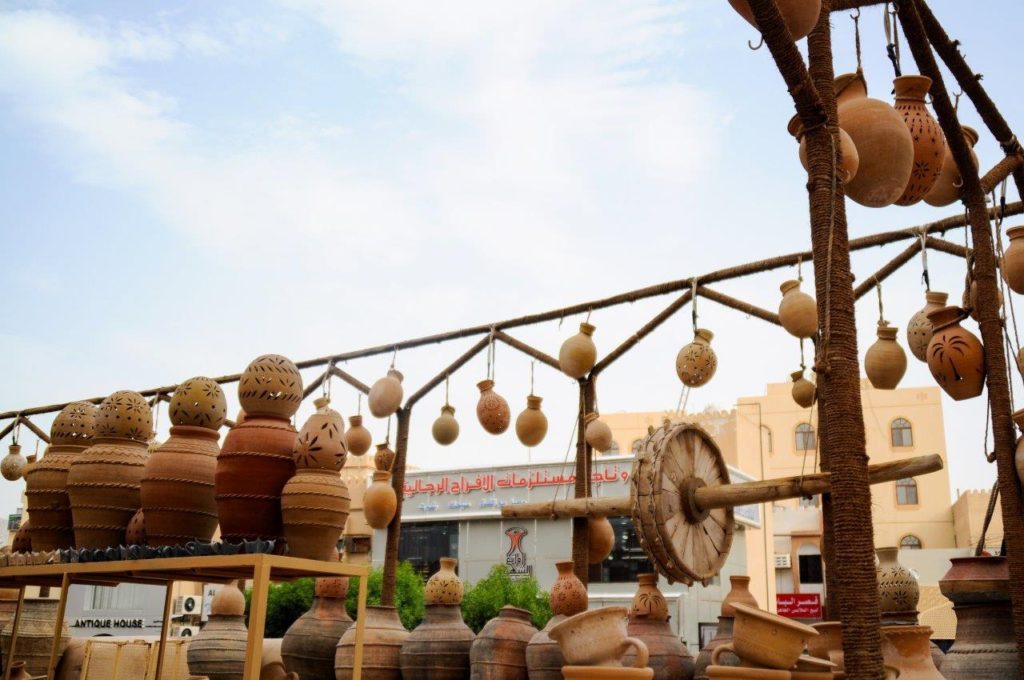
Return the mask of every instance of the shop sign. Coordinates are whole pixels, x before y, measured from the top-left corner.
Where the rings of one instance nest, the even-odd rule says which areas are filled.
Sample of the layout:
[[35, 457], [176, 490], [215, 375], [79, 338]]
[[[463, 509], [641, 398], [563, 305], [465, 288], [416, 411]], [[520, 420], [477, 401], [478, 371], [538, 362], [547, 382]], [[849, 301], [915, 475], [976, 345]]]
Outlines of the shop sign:
[[787, 594], [779, 593], [776, 598], [777, 604], [777, 613], [781, 616], [797, 619], [818, 619], [822, 618], [821, 595], [816, 593], [795, 593]]
[[77, 628], [118, 629], [139, 629], [144, 628], [144, 619], [110, 618], [98, 618], [92, 619], [80, 618], [74, 620], [70, 627]]
[[522, 544], [523, 538], [529, 533], [524, 527], [511, 527], [505, 530], [505, 534], [509, 539], [510, 546], [506, 555], [506, 564], [509, 574], [513, 577], [530, 575], [532, 571], [531, 567], [527, 562], [527, 557]]

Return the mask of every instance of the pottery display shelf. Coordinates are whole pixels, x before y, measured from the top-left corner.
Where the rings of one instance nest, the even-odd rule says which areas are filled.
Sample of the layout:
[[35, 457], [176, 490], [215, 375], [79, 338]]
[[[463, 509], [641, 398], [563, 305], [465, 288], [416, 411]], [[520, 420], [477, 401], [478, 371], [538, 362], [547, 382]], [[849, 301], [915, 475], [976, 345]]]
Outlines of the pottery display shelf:
[[[313, 560], [277, 555], [256, 553], [251, 554], [221, 555], [20, 566], [0, 567], [0, 588], [19, 588], [18, 604], [14, 614], [10, 656], [15, 657], [18, 638], [17, 633], [26, 586], [60, 587], [60, 596], [55, 629], [59, 633], [54, 639], [47, 678], [53, 680], [58, 657], [59, 635], [64, 618], [68, 591], [71, 584], [115, 586], [121, 583], [134, 583], [166, 586], [159, 650], [156, 665], [156, 676], [160, 676], [172, 605], [172, 584], [177, 581], [224, 583], [239, 579], [251, 579], [253, 583], [248, 630], [247, 650], [243, 680], [258, 680], [260, 676], [260, 661], [267, 610], [268, 589], [271, 582], [290, 581], [304, 577], [360, 577], [352, 680], [360, 680], [363, 654], [363, 624], [366, 604], [368, 565]], [[9, 670], [5, 670], [2, 680], [9, 680]]]

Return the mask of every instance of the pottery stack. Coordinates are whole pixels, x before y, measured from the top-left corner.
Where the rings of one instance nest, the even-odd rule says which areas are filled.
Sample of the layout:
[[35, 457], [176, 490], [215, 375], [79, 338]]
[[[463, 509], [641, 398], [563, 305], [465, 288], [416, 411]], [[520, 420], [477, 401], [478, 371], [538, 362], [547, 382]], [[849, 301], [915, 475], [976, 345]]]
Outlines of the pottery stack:
[[553, 616], [545, 627], [531, 638], [526, 650], [526, 660], [530, 680], [562, 680], [562, 667], [566, 664], [558, 644], [548, 635], [552, 628], [569, 617], [587, 610], [588, 604], [587, 589], [574, 572], [574, 562], [570, 560], [556, 562], [557, 576], [550, 593], [550, 605]]
[[531, 614], [528, 610], [506, 605], [499, 612], [497, 616], [489, 621], [475, 638], [470, 650], [470, 680], [527, 680], [528, 676], [526, 657], [526, 649], [529, 642], [538, 631], [531, 623]]
[[451, 558], [441, 558], [440, 570], [428, 580], [425, 590], [426, 611], [424, 621], [412, 631], [401, 647], [400, 663], [403, 680], [464, 680], [470, 673], [470, 650], [476, 636], [462, 619], [461, 604], [465, 588], [455, 572], [457, 561]]
[[244, 669], [248, 634], [245, 621], [245, 600], [235, 581], [221, 588], [212, 600], [209, 620], [202, 629], [190, 642], [187, 654], [189, 672], [194, 675], [206, 676], [211, 680], [236, 680], [241, 677]]
[[[903, 627], [910, 628], [927, 628], [918, 625], [918, 614], [917, 607], [920, 596], [920, 589], [917, 579], [912, 572], [899, 562], [899, 547], [884, 547], [876, 549], [878, 560], [876, 571], [879, 593], [880, 612], [883, 629]], [[930, 642], [930, 631], [925, 643], [933, 660], [932, 665], [939, 668], [943, 662], [942, 653], [938, 646]], [[914, 647], [913, 634], [899, 635], [898, 646], [906, 644]], [[887, 657], [886, 662], [902, 668]]]
[[[750, 576], [730, 576], [731, 591], [723, 599], [715, 635], [699, 653], [695, 662], [694, 677], [698, 680], [706, 680], [708, 676], [706, 671], [711, 662], [712, 656], [718, 647], [729, 643], [732, 639], [736, 611], [734, 607], [734, 603], [743, 603], [756, 608], [759, 604], [749, 590]], [[741, 660], [733, 654], [729, 652], [720, 654], [716, 662], [720, 666], [738, 666]]]
[[[627, 631], [629, 636], [644, 641], [649, 653], [648, 666], [654, 670], [654, 680], [692, 680], [694, 673], [694, 659], [676, 633], [672, 630], [667, 603], [658, 586], [658, 576], [655, 572], [638, 575], [639, 586], [629, 610]], [[630, 666], [633, 662], [633, 654], [629, 653], [623, 659], [623, 665]]]
[[[648, 666], [649, 653], [646, 644], [637, 638], [629, 636], [627, 628], [627, 610], [623, 607], [606, 607], [580, 613], [565, 619], [551, 628], [550, 635], [558, 644], [566, 663], [561, 670], [565, 680], [649, 680], [654, 677], [654, 670]], [[629, 666], [624, 665], [624, 657], [629, 653], [631, 660]]]
[[[786, 680], [792, 676], [791, 670], [818, 672], [830, 677], [833, 666], [830, 662], [802, 656], [808, 641], [819, 634], [815, 629], [799, 622], [740, 603], [734, 603], [735, 617], [732, 642], [717, 647], [712, 655], [712, 664], [705, 669], [709, 678], [748, 678], [754, 675], [746, 672], [753, 668], [769, 671], [755, 676], [769, 680]], [[742, 668], [718, 665], [718, 661], [725, 652], [733, 652], [741, 661]]]
[[[400, 651], [409, 634], [402, 625], [396, 607], [382, 606], [366, 606], [365, 611], [363, 655], [361, 677], [365, 680], [401, 680]], [[353, 667], [355, 655], [355, 637], [356, 625], [348, 628], [337, 643], [334, 665], [336, 680], [351, 680], [353, 676]]]
[[311, 608], [291, 625], [286, 632], [281, 643], [281, 654], [286, 669], [297, 674], [303, 680], [334, 680], [334, 662], [337, 644], [342, 635], [354, 624], [346, 610], [345, 601], [349, 585], [348, 577], [316, 578], [314, 599]]

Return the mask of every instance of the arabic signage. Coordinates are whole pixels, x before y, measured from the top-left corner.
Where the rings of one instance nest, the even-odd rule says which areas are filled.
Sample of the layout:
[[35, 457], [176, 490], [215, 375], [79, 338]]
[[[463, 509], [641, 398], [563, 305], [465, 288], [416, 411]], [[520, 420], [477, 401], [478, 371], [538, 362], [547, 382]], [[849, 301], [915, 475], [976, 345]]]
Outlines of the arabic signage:
[[781, 616], [797, 619], [818, 619], [822, 618], [821, 595], [816, 593], [778, 593], [776, 597], [777, 613]]
[[513, 578], [521, 576], [529, 576], [533, 568], [527, 563], [527, 556], [522, 544], [524, 538], [528, 533], [527, 529], [517, 526], [506, 529], [504, 533], [509, 538], [510, 546], [506, 556], [506, 565], [508, 568], [508, 572]]

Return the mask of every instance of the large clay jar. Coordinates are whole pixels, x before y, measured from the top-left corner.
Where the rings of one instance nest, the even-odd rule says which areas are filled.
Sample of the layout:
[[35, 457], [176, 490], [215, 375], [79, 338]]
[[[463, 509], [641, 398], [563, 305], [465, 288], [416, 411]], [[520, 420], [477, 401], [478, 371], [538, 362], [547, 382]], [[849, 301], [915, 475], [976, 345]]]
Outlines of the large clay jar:
[[[839, 147], [842, 158], [840, 166], [841, 170], [840, 177], [844, 183], [851, 181], [856, 174], [859, 164], [859, 156], [851, 138], [842, 128], [838, 128]], [[803, 125], [798, 115], [792, 118], [788, 126], [788, 131], [799, 141], [799, 159], [805, 170], [809, 171], [809, 165], [806, 139], [803, 133]]]
[[375, 529], [384, 529], [390, 524], [397, 510], [397, 496], [390, 483], [391, 473], [386, 471], [376, 470], [373, 474], [373, 480], [370, 486], [365, 491], [363, 501], [363, 513], [368, 524]]
[[909, 181], [896, 204], [906, 206], [912, 205], [922, 200], [934, 186], [941, 172], [946, 152], [946, 141], [940, 126], [928, 110], [925, 100], [932, 83], [929, 77], [918, 75], [903, 75], [894, 80], [895, 108], [902, 116], [911, 134], [914, 149], [913, 168]]
[[1009, 243], [1003, 255], [1001, 269], [1005, 280], [1010, 289], [1019, 294], [1024, 294], [1024, 225], [1006, 229], [1006, 234], [1009, 239]]
[[1012, 625], [1006, 625], [1012, 618], [1007, 557], [984, 556], [951, 558], [952, 567], [939, 582], [941, 593], [953, 602], [957, 620], [956, 638], [942, 661], [941, 673], [948, 680], [972, 680], [976, 678], [1015, 678], [1020, 676], [1017, 651]]
[[359, 456], [363, 455], [369, 450], [372, 445], [372, 435], [362, 423], [363, 420], [361, 415], [354, 415], [349, 417], [349, 428], [345, 434], [345, 438], [348, 452], [354, 455]]
[[917, 606], [920, 595], [919, 584], [913, 574], [898, 562], [899, 548], [893, 547], [876, 548], [878, 562], [876, 570], [879, 592], [879, 605], [883, 624], [911, 624], [917, 622]]
[[802, 408], [809, 408], [816, 402], [816, 385], [804, 376], [804, 370], [791, 373], [792, 385], [791, 392], [794, 402]]
[[558, 574], [550, 592], [550, 605], [553, 616], [545, 627], [532, 638], [527, 647], [527, 665], [530, 680], [562, 680], [561, 668], [566, 664], [558, 644], [549, 635], [550, 630], [559, 623], [569, 617], [587, 610], [588, 606], [588, 595], [586, 587], [574, 573], [574, 562], [569, 560], [555, 562]]
[[586, 587], [574, 573], [574, 563], [571, 559], [555, 562], [558, 575], [552, 586], [550, 593], [550, 601], [552, 613], [571, 616], [586, 610], [588, 606], [588, 595]]
[[562, 345], [559, 352], [559, 365], [562, 371], [571, 378], [578, 379], [588, 374], [595, 364], [597, 352], [592, 336], [597, 327], [585, 322], [580, 324], [579, 333], [568, 339]]
[[446, 403], [441, 409], [441, 413], [432, 426], [432, 436], [437, 443], [443, 446], [447, 446], [455, 442], [458, 437], [460, 429], [458, 421], [455, 418], [455, 408]]
[[464, 680], [470, 675], [470, 649], [476, 636], [462, 619], [460, 604], [427, 604], [424, 620], [410, 634], [403, 644], [400, 653], [400, 664], [403, 680]]
[[934, 291], [926, 291], [926, 305], [913, 315], [907, 325], [906, 338], [911, 353], [920, 361], [927, 362], [927, 348], [933, 334], [932, 323], [927, 317], [931, 312], [947, 306], [948, 293]]
[[[821, 0], [778, 0], [777, 5], [780, 13], [793, 40], [797, 41], [807, 36], [817, 24], [821, 8]], [[755, 28], [760, 30], [748, 0], [729, 0], [730, 6]]]
[[934, 378], [942, 389], [954, 400], [963, 400], [976, 397], [982, 393], [985, 377], [985, 362], [984, 351], [981, 341], [969, 331], [961, 327], [960, 323], [966, 316], [963, 309], [951, 305], [927, 314], [933, 325], [933, 336], [928, 345], [928, 366]]
[[425, 586], [425, 604], [446, 604], [450, 605], [461, 604], [464, 592], [464, 587], [463, 583], [456, 573], [457, 560], [449, 557], [441, 557], [439, 570], [429, 578]]
[[75, 402], [66, 406], [53, 421], [50, 433], [50, 443], [39, 461], [27, 467], [24, 473], [26, 488], [25, 492], [29, 517], [32, 521], [30, 530], [32, 542], [36, 550], [44, 552], [75, 546], [70, 500], [66, 486], [70, 465], [75, 456], [86, 449], [94, 438], [96, 407], [88, 402]]
[[[925, 197], [925, 202], [936, 207], [943, 207], [951, 205], [960, 198], [963, 184], [962, 175], [953, 157], [950, 145], [947, 143], [941, 171], [938, 178], [932, 188]], [[971, 159], [976, 170], [978, 166], [978, 159], [974, 149], [979, 137], [977, 131], [967, 126], [961, 126], [962, 134], [970, 149]]]
[[527, 610], [507, 605], [499, 610], [498, 616], [490, 620], [475, 638], [470, 651], [470, 680], [527, 680], [528, 675], [526, 657], [526, 650], [529, 642], [538, 631], [531, 623], [531, 613]]
[[[749, 589], [750, 577], [741, 575], [730, 576], [731, 589], [722, 602], [721, 609], [715, 636], [708, 643], [699, 653], [695, 662], [695, 679], [704, 680], [708, 678], [707, 669], [711, 664], [711, 659], [717, 648], [732, 641], [735, 616], [734, 603], [742, 603], [755, 607], [759, 605]], [[716, 664], [720, 666], [740, 666], [740, 659], [734, 653], [728, 651], [719, 654]]]
[[354, 624], [346, 610], [345, 601], [349, 583], [347, 577], [316, 578], [314, 601], [311, 608], [289, 627], [281, 641], [281, 655], [286, 669], [297, 674], [303, 680], [335, 680], [334, 663], [337, 644], [342, 635]]
[[717, 357], [710, 344], [714, 336], [711, 331], [704, 329], [697, 329], [693, 341], [683, 347], [676, 356], [676, 369], [677, 375], [684, 385], [691, 387], [699, 387], [710, 381], [717, 369]]
[[602, 453], [606, 452], [612, 448], [613, 440], [612, 432], [609, 426], [599, 418], [599, 414], [595, 412], [591, 412], [586, 415], [585, 420], [584, 439], [595, 450]]
[[378, 379], [371, 388], [368, 394], [367, 402], [371, 414], [378, 418], [385, 418], [394, 414], [401, 406], [403, 395], [402, 381], [403, 377], [402, 373], [391, 367], [385, 377]]
[[602, 515], [589, 516], [587, 521], [588, 529], [588, 560], [590, 564], [599, 564], [609, 557], [615, 545], [615, 536], [614, 531], [607, 517]]
[[542, 398], [531, 394], [527, 398], [527, 407], [517, 416], [515, 427], [517, 437], [524, 446], [534, 447], [540, 444], [546, 435], [548, 427], [548, 421], [541, 408]]
[[905, 373], [907, 366], [906, 354], [896, 341], [897, 328], [886, 324], [880, 324], [877, 329], [878, 340], [869, 348], [865, 356], [864, 366], [867, 376], [873, 387], [880, 389], [891, 390], [896, 388]]
[[[364, 637], [361, 677], [365, 680], [401, 680], [400, 651], [409, 634], [402, 625], [395, 607], [381, 606], [367, 606], [365, 610]], [[353, 676], [356, 626], [352, 625], [341, 637], [337, 645], [334, 664], [336, 680], [351, 680]]]
[[264, 355], [251, 362], [242, 375], [239, 385], [239, 398], [246, 415], [245, 421], [229, 431], [217, 460], [215, 490], [221, 533], [224, 540], [232, 542], [262, 538], [275, 539], [282, 537], [281, 494], [285, 485], [295, 474], [293, 450], [297, 434], [289, 419], [296, 411], [301, 401], [303, 389], [301, 376], [292, 361], [278, 355]]
[[834, 621], [828, 621], [810, 625], [820, 634], [815, 638], [811, 638], [808, 642], [808, 653], [817, 658], [827, 660], [836, 665], [836, 671], [840, 672], [845, 670], [842, 630], [842, 623]]
[[800, 280], [789, 280], [780, 285], [780, 289], [783, 297], [780, 303], [778, 314], [781, 324], [786, 331], [797, 338], [812, 338], [817, 332], [817, 306], [814, 298], [800, 290]]
[[72, 509], [76, 545], [80, 548], [103, 548], [121, 545], [125, 540], [125, 529], [132, 517], [141, 507], [140, 488], [148, 455], [147, 443], [152, 434], [152, 413], [145, 399], [136, 392], [118, 391], [104, 400], [97, 411], [95, 426], [95, 438], [91, 446], [74, 457], [69, 468], [67, 486]]
[[498, 435], [504, 433], [509, 427], [511, 416], [509, 406], [506, 400], [494, 391], [494, 380], [486, 379], [477, 384], [480, 393], [480, 397], [476, 409], [478, 419], [484, 430], [491, 434]]
[[194, 675], [206, 676], [211, 680], [237, 680], [243, 676], [248, 634], [244, 617], [245, 603], [244, 596], [234, 583], [230, 583], [219, 590], [212, 600], [210, 617], [199, 633], [191, 639], [187, 653], [189, 672]]
[[[909, 625], [883, 625], [881, 629], [882, 635], [882, 652], [885, 664], [900, 669], [899, 680], [944, 680], [944, 675], [935, 667], [930, 650], [930, 638], [932, 630], [929, 626]], [[986, 677], [982, 675], [972, 675], [971, 678]]]
[[[639, 639], [645, 643], [649, 651], [648, 665], [655, 670], [654, 676], [655, 680], [690, 680], [694, 673], [694, 659], [670, 625], [668, 607], [663, 595], [657, 586], [658, 576], [655, 572], [638, 575], [639, 588], [633, 599], [629, 612], [628, 635]], [[631, 652], [623, 658], [623, 666], [631, 666], [635, 655]]]
[[[58, 600], [28, 598], [24, 600], [18, 630], [18, 640], [16, 650], [16, 660], [25, 662], [25, 669], [31, 677], [46, 677], [56, 624]], [[13, 616], [4, 626], [0, 635], [0, 644], [4, 661], [11, 659], [10, 652], [11, 638], [13, 630]], [[67, 619], [65, 619], [61, 628], [58, 652], [58, 658], [69, 644], [70, 634]]]
[[859, 163], [857, 175], [845, 186], [847, 196], [858, 203], [870, 207], [883, 207], [893, 204], [901, 197], [909, 182], [913, 170], [914, 143], [909, 130], [900, 113], [887, 103], [867, 96], [867, 85], [862, 73], [839, 75], [835, 81], [839, 124], [849, 135], [858, 151]]
[[214, 484], [218, 452], [219, 429], [226, 418], [226, 401], [223, 391], [214, 380], [198, 376], [178, 385], [170, 404], [169, 413], [172, 424], [168, 440], [149, 456], [141, 486], [142, 507], [146, 524], [146, 540], [150, 546], [183, 545], [190, 541], [210, 541], [218, 524]]

